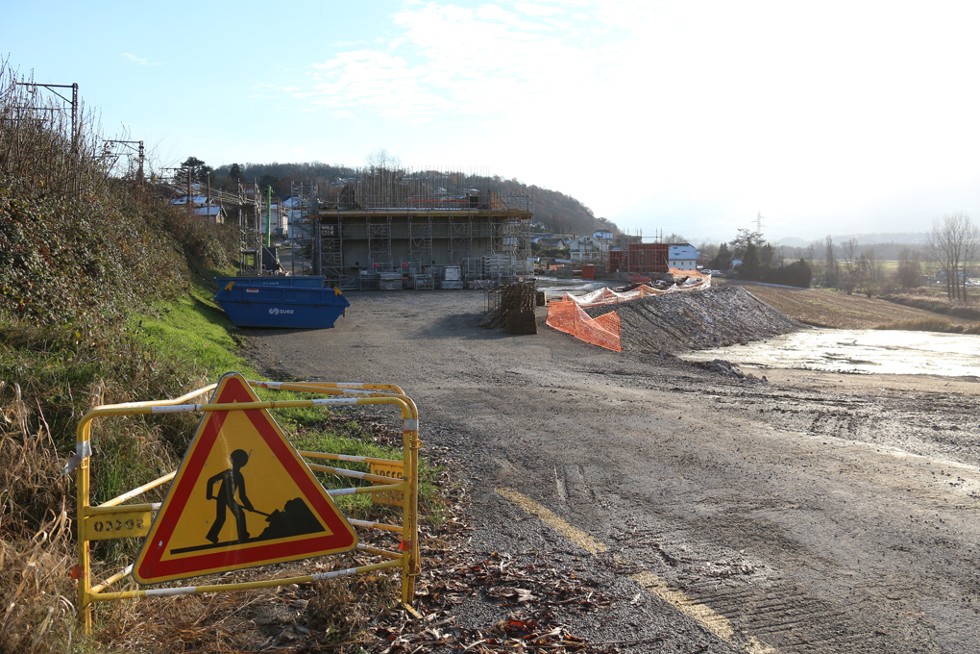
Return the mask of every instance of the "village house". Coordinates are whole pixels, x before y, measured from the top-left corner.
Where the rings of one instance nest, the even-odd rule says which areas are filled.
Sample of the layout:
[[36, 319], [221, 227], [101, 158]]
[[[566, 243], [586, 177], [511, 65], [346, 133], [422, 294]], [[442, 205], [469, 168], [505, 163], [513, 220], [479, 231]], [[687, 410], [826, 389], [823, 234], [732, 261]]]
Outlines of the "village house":
[[678, 244], [670, 244], [668, 250], [668, 266], [673, 269], [684, 270], [696, 270], [699, 253], [696, 247], [688, 243], [682, 243]]
[[581, 262], [595, 261], [604, 259], [608, 254], [613, 238], [612, 232], [608, 230], [597, 230], [590, 236], [586, 236], [570, 239], [568, 244], [569, 250], [569, 256], [572, 261]]
[[191, 213], [213, 224], [223, 224], [226, 218], [226, 214], [224, 209], [218, 201], [210, 200], [204, 195], [194, 195], [190, 196], [184, 195], [171, 200], [172, 205], [186, 207], [189, 203], [191, 206]]

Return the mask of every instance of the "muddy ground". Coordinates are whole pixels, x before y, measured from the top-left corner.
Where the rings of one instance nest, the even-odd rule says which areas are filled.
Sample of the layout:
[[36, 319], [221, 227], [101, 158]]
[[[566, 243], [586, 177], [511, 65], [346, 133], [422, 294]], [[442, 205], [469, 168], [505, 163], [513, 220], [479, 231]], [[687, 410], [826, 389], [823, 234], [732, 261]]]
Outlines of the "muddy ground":
[[[649, 352], [610, 352], [584, 344], [544, 326], [545, 309], [538, 308], [538, 335], [512, 336], [478, 327], [487, 299], [481, 291], [405, 292], [350, 294], [351, 307], [334, 329], [310, 331], [246, 331], [255, 364], [272, 378], [397, 383], [420, 405], [423, 451], [448, 453], [458, 481], [465, 487], [473, 533], [465, 545], [477, 556], [528, 571], [541, 561], [567, 572], [567, 581], [586, 584], [601, 601], [552, 608], [552, 620], [593, 645], [583, 651], [651, 652], [972, 652], [980, 650], [980, 384], [975, 380], [917, 379], [764, 371], [740, 379]], [[456, 624], [486, 625], [520, 611], [520, 595], [505, 607], [475, 592], [457, 609]], [[423, 564], [438, 579], [441, 561], [427, 559]]]

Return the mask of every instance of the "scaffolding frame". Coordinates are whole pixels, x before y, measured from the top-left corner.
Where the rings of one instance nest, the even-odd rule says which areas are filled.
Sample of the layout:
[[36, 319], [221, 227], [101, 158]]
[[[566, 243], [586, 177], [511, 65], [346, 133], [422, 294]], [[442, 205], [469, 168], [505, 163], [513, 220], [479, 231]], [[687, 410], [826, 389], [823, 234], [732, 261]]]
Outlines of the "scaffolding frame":
[[406, 285], [415, 287], [414, 278], [429, 276], [445, 266], [460, 266], [467, 281], [484, 281], [504, 282], [530, 274], [530, 227], [533, 214], [530, 193], [509, 191], [506, 183], [497, 178], [479, 177], [459, 172], [415, 171], [374, 166], [360, 171], [352, 171], [351, 176], [339, 181], [335, 199], [320, 203], [316, 216], [310, 216], [315, 224], [312, 247], [315, 273], [324, 275], [326, 282], [346, 289], [361, 288], [365, 277], [382, 273], [400, 273], [411, 279]]
[[408, 221], [409, 239], [409, 263], [411, 268], [421, 274], [435, 264], [433, 257], [433, 220], [432, 215], [415, 218], [410, 216]]
[[370, 215], [366, 217], [368, 232], [368, 264], [381, 271], [391, 271], [394, 267], [394, 262], [392, 258], [391, 237], [391, 215], [386, 214], [382, 215]]
[[261, 216], [264, 205], [257, 181], [253, 181], [251, 185], [238, 183], [239, 255], [239, 270], [241, 275], [261, 275], [263, 271], [262, 250]]

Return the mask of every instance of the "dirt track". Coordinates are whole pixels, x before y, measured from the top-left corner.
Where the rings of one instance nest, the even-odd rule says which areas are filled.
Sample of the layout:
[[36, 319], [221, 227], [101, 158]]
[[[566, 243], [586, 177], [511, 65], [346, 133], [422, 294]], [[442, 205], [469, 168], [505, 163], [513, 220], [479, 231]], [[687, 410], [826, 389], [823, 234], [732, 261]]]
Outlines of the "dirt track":
[[[352, 293], [349, 313], [331, 330], [296, 332], [247, 331], [256, 365], [272, 377], [392, 383], [402, 385], [421, 407], [423, 448], [447, 447], [460, 462], [459, 475], [468, 488], [475, 531], [471, 545], [477, 551], [508, 553], [512, 561], [553, 560], [602, 589], [612, 604], [589, 612], [560, 612], [556, 619], [592, 642], [618, 641], [623, 652], [974, 652], [980, 642], [980, 383], [779, 373], [767, 382], [726, 378], [666, 357], [628, 352], [617, 354], [588, 346], [543, 326], [544, 310], [540, 309], [538, 335], [513, 337], [476, 326], [486, 303], [482, 292]], [[459, 618], [479, 624], [505, 617], [501, 610], [474, 597]]]

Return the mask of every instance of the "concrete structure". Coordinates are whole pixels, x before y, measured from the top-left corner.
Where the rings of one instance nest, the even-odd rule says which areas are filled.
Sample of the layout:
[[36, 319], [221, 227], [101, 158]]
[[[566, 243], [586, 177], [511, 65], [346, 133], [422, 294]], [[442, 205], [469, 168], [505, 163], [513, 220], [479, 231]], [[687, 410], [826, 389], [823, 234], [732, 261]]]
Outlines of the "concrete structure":
[[530, 227], [532, 215], [529, 196], [508, 195], [504, 188], [490, 179], [430, 171], [418, 172], [374, 168], [359, 172], [354, 179], [346, 181], [334, 198], [314, 202], [308, 218], [312, 228], [313, 273], [323, 275], [327, 281], [346, 289], [376, 289], [383, 276], [388, 285], [399, 274], [408, 288], [441, 288], [448, 268], [460, 272], [462, 282], [470, 287], [491, 282], [507, 282], [532, 272], [530, 261]]

